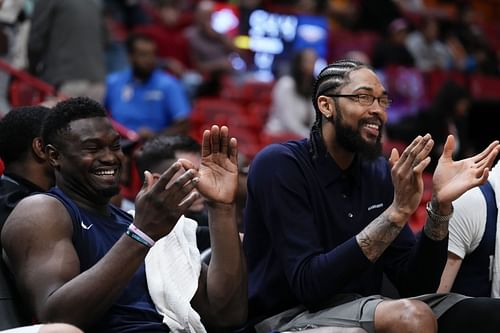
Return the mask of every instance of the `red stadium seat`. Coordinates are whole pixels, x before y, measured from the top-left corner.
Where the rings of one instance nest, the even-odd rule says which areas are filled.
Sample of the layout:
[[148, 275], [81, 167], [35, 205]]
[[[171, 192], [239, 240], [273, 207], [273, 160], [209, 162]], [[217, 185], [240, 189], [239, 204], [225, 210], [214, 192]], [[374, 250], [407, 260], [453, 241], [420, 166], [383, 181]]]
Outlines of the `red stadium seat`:
[[13, 107], [25, 106], [36, 105], [44, 101], [44, 95], [37, 89], [23, 81], [19, 80], [13, 80], [10, 85], [10, 102]]
[[251, 81], [247, 81], [242, 84], [238, 84], [230, 79], [225, 79], [223, 82], [223, 87], [221, 91], [221, 97], [223, 98], [232, 100], [242, 104], [246, 104], [248, 103], [255, 102], [263, 104], [271, 104], [271, 94], [274, 82]]
[[485, 100], [500, 101], [500, 79], [496, 77], [487, 76], [476, 74], [470, 76], [469, 84], [471, 93], [474, 98], [480, 100]]
[[328, 61], [331, 62], [344, 58], [349, 51], [361, 51], [371, 58], [375, 44], [382, 38], [375, 32], [369, 31], [351, 32], [353, 31], [340, 30], [329, 34], [328, 41], [328, 47], [329, 53], [327, 57]]
[[270, 110], [270, 105], [268, 104], [256, 103], [251, 103], [247, 108], [247, 113], [254, 121], [254, 122], [257, 132], [261, 133], [268, 119]]
[[234, 101], [230, 101], [219, 98], [199, 98], [194, 105], [190, 117], [190, 123], [191, 127], [190, 134], [199, 141], [201, 140], [202, 131], [214, 124], [219, 125], [227, 125], [233, 134], [235, 128], [244, 128], [249, 130], [258, 135], [260, 131], [261, 125], [259, 120], [256, 115], [248, 113], [244, 106]]

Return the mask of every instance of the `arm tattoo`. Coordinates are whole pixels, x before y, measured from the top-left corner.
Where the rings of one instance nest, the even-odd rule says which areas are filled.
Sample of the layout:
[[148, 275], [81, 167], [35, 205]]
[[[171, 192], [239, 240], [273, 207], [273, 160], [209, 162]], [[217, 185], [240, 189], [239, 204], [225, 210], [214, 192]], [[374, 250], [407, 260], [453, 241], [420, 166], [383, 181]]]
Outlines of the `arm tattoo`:
[[374, 220], [361, 231], [356, 237], [356, 238], [361, 249], [365, 255], [370, 261], [375, 262], [399, 234], [403, 227], [402, 225], [399, 225], [390, 219], [388, 212], [386, 211]]
[[426, 223], [424, 227], [424, 231], [427, 236], [431, 239], [435, 241], [439, 241], [444, 239], [447, 236], [448, 232], [448, 226], [449, 222], [436, 222], [429, 218], [428, 218]]

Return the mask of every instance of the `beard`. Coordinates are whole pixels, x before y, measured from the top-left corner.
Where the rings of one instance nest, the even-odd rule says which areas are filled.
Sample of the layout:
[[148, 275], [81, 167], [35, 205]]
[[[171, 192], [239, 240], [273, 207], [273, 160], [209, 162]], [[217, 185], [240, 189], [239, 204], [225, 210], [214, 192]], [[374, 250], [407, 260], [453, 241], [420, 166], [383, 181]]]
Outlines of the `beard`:
[[[357, 153], [362, 159], [371, 161], [381, 156], [382, 150], [381, 138], [382, 136], [382, 125], [379, 130], [379, 134], [374, 143], [367, 142], [361, 135], [359, 130], [366, 122], [366, 120], [360, 120], [358, 123], [357, 130], [343, 123], [343, 119], [341, 112], [337, 112], [333, 122], [335, 129], [336, 140], [339, 145], [349, 152]], [[337, 110], [341, 110], [338, 107]]]
[[134, 69], [133, 67], [133, 74], [135, 78], [141, 81], [148, 81], [152, 74], [154, 70], [155, 69], [151, 69], [139, 68], [135, 67]]

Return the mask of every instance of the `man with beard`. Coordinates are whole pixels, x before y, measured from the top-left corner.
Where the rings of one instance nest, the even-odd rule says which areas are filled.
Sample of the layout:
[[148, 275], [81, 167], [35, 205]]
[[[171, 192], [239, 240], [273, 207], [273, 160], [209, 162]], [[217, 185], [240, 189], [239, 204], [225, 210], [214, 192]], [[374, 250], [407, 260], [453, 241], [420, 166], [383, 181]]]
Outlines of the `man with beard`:
[[95, 101], [85, 98], [76, 98], [58, 103], [44, 121], [42, 135], [49, 161], [55, 170], [56, 186], [49, 193], [35, 195], [22, 200], [7, 219], [2, 235], [5, 253], [21, 293], [41, 322], [59, 321], [73, 324], [92, 332], [168, 332], [169, 328], [159, 314], [152, 300], [154, 295], [146, 282], [145, 259], [147, 254], [156, 250], [155, 242], [171, 232], [181, 215], [202, 194], [208, 203], [214, 255], [208, 267], [201, 266], [190, 301], [185, 307], [191, 304], [205, 325], [226, 326], [241, 324], [246, 315], [246, 279], [235, 218], [235, 200], [237, 189], [237, 144], [235, 138], [229, 138], [227, 127], [214, 126], [203, 134], [201, 166], [197, 172], [189, 161], [180, 159], [158, 177], [146, 171], [144, 185], [137, 197], [135, 218], [110, 204], [110, 198], [118, 192], [123, 155], [120, 144], [120, 136], [113, 128], [103, 108]]
[[[245, 214], [245, 233], [244, 244], [249, 274], [249, 320], [245, 329], [258, 332], [308, 330], [331, 332], [436, 332], [439, 322], [439, 332], [465, 332], [481, 323], [484, 332], [497, 332], [500, 322], [488, 311], [474, 305], [477, 300], [454, 294], [416, 296], [436, 292], [447, 255], [448, 221], [453, 212], [452, 201], [470, 188], [485, 182], [498, 149], [498, 142], [494, 142], [480, 154], [468, 159], [453, 161], [454, 138], [449, 136], [433, 177], [433, 200], [428, 204], [429, 220], [417, 241], [406, 223], [421, 201], [423, 188], [422, 173], [430, 161], [429, 153], [434, 145], [430, 135], [418, 136], [400, 155], [394, 148], [388, 161], [380, 157], [382, 128], [386, 121], [390, 98], [375, 73], [365, 65], [354, 61], [338, 61], [324, 68], [316, 80], [313, 91], [316, 119], [308, 139], [269, 146], [257, 155], [251, 166], [248, 181], [248, 196]], [[380, 297], [383, 272], [393, 282], [402, 296], [407, 298], [393, 300]], [[499, 310], [497, 303], [487, 308]]]
[[140, 136], [145, 139], [152, 137], [156, 133], [164, 132], [168, 134], [187, 133], [187, 120], [190, 110], [189, 102], [186, 94], [178, 80], [157, 67], [156, 46], [153, 40], [145, 34], [131, 34], [127, 40], [127, 50], [131, 67], [110, 75], [107, 80], [107, 89], [105, 104], [110, 113], [112, 118], [131, 130], [137, 131]]

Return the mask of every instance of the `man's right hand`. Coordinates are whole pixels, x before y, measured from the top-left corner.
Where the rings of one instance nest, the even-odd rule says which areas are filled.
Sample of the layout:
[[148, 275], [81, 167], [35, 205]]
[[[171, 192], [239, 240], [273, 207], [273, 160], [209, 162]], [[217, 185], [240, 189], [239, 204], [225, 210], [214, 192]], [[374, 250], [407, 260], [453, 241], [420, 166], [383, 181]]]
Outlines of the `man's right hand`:
[[409, 217], [417, 208], [421, 200], [423, 189], [423, 183], [422, 174], [424, 170], [430, 162], [430, 157], [428, 156], [432, 149], [434, 143], [429, 134], [427, 134], [423, 137], [419, 136], [406, 148], [400, 157], [397, 149], [393, 149], [389, 160], [391, 167], [391, 174], [394, 187], [394, 196], [393, 207], [395, 211], [401, 218], [401, 223], [406, 223]]
[[[185, 170], [181, 161], [177, 161], [157, 179], [148, 171], [145, 172], [145, 180], [142, 188], [136, 198], [136, 209], [134, 223], [139, 229], [155, 240], [167, 235], [173, 229], [179, 218], [198, 197], [199, 193], [193, 190], [199, 178], [195, 177], [196, 173], [194, 169]], [[176, 177], [179, 172], [181, 174]]]

